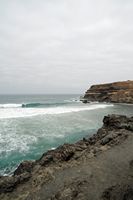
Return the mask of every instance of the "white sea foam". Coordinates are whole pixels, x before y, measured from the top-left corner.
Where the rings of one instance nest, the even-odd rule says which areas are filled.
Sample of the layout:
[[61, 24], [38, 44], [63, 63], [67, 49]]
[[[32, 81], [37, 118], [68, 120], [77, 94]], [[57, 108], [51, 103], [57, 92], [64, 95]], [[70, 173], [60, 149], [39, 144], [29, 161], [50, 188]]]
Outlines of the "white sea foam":
[[65, 100], [64, 101], [64, 102], [73, 103], [71, 102], [75, 103], [73, 102], [77, 103], [81, 103], [82, 102], [78, 99], [80, 98], [71, 98], [73, 99]]
[[6, 132], [6, 134], [0, 133], [0, 157], [4, 155], [4, 157], [7, 156], [9, 156], [10, 153], [14, 151], [20, 152], [20, 153], [24, 152], [28, 152], [30, 147], [30, 144], [37, 142], [37, 138], [33, 135], [20, 135], [16, 133], [10, 133], [9, 131], [8, 135]]
[[57, 147], [53, 147], [49, 150], [55, 150], [56, 148]]
[[66, 107], [62, 107], [44, 108], [29, 108], [25, 109], [21, 108], [10, 108], [10, 107], [7, 109], [1, 108], [0, 111], [0, 119], [18, 118], [25, 117], [30, 117], [40, 115], [52, 115], [63, 114], [67, 113], [76, 112], [99, 109], [103, 109], [107, 107], [113, 106], [113, 104], [89, 104], [87, 105], [79, 106], [75, 107], [75, 106]]
[[17, 108], [22, 107], [22, 104], [0, 104], [0, 108]]

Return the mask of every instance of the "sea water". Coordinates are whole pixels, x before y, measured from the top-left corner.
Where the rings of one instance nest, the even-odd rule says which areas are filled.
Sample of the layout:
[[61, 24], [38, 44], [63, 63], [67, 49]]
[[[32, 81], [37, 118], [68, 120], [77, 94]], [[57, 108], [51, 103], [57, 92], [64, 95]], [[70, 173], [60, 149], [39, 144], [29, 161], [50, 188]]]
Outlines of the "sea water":
[[1, 95], [0, 98], [0, 175], [4, 175], [11, 174], [19, 164], [21, 162], [24, 160], [33, 160], [38, 159], [45, 152], [50, 149], [53, 149], [64, 143], [71, 143], [75, 142], [84, 137], [90, 136], [96, 132], [98, 128], [102, 126], [102, 121], [104, 116], [112, 113], [117, 114], [122, 114], [130, 116], [133, 114], [133, 106], [131, 105], [96, 103], [83, 104], [80, 100], [80, 95]]

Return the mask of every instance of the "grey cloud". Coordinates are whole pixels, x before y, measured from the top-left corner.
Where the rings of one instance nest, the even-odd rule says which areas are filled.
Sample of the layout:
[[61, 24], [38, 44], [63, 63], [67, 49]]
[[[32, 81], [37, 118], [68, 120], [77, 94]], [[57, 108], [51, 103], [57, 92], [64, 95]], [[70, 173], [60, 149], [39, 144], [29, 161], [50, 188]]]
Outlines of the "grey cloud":
[[133, 61], [132, 57], [133, 51], [133, 27], [132, 23], [133, 15], [133, 2], [130, 0], [125, 1], [123, 0], [98, 0], [94, 1], [90, 0], [41, 0], [37, 1], [33, 0], [25, 1], [27, 0], [6, 0], [4, 1], [0, 1], [0, 32], [0, 93], [82, 93], [91, 84], [122, 80], [132, 79], [133, 69]]

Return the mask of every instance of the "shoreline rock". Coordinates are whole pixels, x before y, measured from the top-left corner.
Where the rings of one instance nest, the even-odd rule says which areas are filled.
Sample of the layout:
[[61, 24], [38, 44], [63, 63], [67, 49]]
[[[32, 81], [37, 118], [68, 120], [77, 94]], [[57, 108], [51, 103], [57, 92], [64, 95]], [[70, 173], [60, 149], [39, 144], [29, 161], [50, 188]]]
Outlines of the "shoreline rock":
[[[69, 169], [75, 174], [75, 167], [82, 168], [83, 163], [88, 165], [92, 160], [96, 158], [96, 159], [105, 152], [108, 152], [111, 148], [113, 152], [113, 149], [120, 145], [130, 137], [133, 135], [133, 117], [129, 117], [117, 115], [109, 115], [104, 117], [103, 122], [103, 126], [98, 131], [98, 132], [91, 137], [87, 138], [84, 138], [74, 144], [65, 144], [61, 146], [54, 150], [51, 150], [43, 154], [39, 160], [33, 161], [25, 161], [20, 164], [11, 177], [6, 176], [4, 177], [0, 176], [0, 199], [5, 200], [18, 200], [20, 195], [22, 200], [34, 200], [38, 199], [43, 200], [43, 199], [56, 200], [60, 200], [74, 199], [72, 200], [80, 199], [84, 199], [89, 200], [89, 198], [85, 198], [86, 191], [83, 193], [82, 187], [90, 187], [90, 186], [87, 180], [82, 180], [83, 178], [82, 173], [80, 178], [76, 179], [75, 185], [78, 187], [73, 187], [73, 184], [66, 185], [64, 189], [64, 194], [62, 191], [58, 191], [55, 195], [55, 189], [48, 184], [53, 184], [55, 180], [61, 184], [61, 178], [56, 174], [63, 173]], [[105, 190], [100, 198], [107, 199], [106, 194], [109, 192]], [[82, 198], [78, 198], [81, 187]], [[62, 177], [65, 178], [67, 181], [70, 176], [66, 175]], [[65, 198], [66, 190], [69, 197]], [[48, 187], [45, 191], [45, 184]], [[45, 195], [41, 196], [44, 190]], [[132, 162], [130, 162], [130, 167], [132, 166]], [[35, 192], [37, 196], [33, 195]], [[111, 192], [110, 196], [113, 194]]]
[[116, 103], [122, 103], [133, 104], [133, 81], [124, 81], [122, 82], [118, 82], [103, 84], [96, 85], [92, 85], [86, 92], [82, 100], [80, 100], [84, 103], [91, 102], [99, 101], [97, 102], [106, 102], [111, 103], [109, 102]]

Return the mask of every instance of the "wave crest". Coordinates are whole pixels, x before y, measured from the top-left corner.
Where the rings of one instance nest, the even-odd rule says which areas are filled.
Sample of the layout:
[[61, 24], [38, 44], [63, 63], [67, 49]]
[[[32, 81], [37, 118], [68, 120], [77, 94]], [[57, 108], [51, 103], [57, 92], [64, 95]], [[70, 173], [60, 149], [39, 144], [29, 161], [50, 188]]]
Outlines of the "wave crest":
[[17, 108], [22, 107], [22, 104], [0, 104], [0, 108]]
[[63, 102], [65, 103], [29, 103], [15, 104], [0, 104], [0, 108], [31, 108], [40, 107], [44, 107], [57, 106], [64, 105], [67, 103]]
[[3, 109], [0, 109], [0, 119], [9, 118], [14, 118], [27, 117], [31, 117], [41, 115], [53, 115], [69, 113], [76, 112], [99, 109], [103, 109], [107, 107], [113, 106], [113, 104], [96, 104], [92, 105], [93, 104], [86, 106], [75, 106], [77, 107], [72, 106], [68, 107], [62, 106], [55, 107], [39, 108], [38, 109], [32, 108], [27, 109], [19, 108], [15, 108], [5, 109], [3, 113]]

